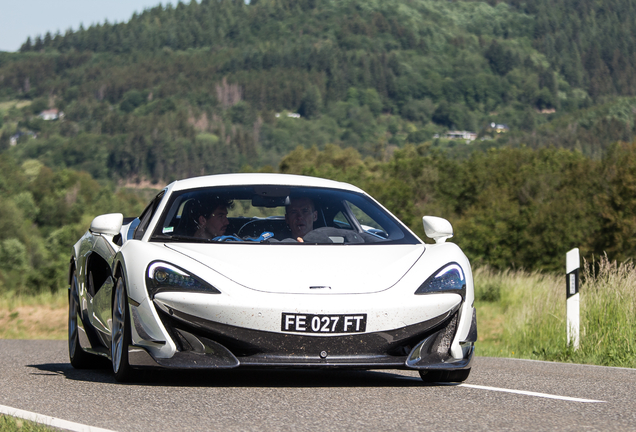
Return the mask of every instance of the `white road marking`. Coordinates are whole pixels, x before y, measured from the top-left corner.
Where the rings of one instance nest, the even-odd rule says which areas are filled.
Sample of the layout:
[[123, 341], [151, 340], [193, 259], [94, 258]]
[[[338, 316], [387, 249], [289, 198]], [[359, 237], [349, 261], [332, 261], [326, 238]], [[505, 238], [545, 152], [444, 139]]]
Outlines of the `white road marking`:
[[494, 391], [511, 393], [553, 399], [569, 401], [587, 403], [605, 403], [606, 401], [588, 399], [576, 398], [565, 396], [554, 395], [550, 394], [518, 390], [485, 386], [476, 385], [468, 384], [459, 384], [458, 386], [478, 389]]
[[61, 419], [40, 414], [22, 410], [2, 405], [0, 405], [0, 414], [5, 414], [11, 416], [20, 418], [37, 423], [61, 429], [77, 432], [115, 432], [110, 430], [81, 424], [68, 421]]

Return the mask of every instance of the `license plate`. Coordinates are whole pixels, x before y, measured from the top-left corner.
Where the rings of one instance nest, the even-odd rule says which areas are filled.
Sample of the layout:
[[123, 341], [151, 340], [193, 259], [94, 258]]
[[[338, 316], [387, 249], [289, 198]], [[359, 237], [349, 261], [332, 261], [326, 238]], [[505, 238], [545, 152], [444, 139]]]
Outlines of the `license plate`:
[[366, 331], [366, 326], [367, 314], [325, 315], [327, 314], [306, 314], [282, 313], [281, 330], [285, 332], [312, 333], [357, 333]]

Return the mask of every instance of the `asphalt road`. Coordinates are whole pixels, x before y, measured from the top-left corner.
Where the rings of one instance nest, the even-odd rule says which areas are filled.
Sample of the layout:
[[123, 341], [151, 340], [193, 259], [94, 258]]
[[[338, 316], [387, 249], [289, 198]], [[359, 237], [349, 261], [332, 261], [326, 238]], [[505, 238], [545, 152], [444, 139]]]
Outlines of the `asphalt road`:
[[[219, 373], [162, 372], [144, 375], [138, 383], [127, 385], [117, 384], [108, 369], [75, 371], [67, 361], [66, 341], [34, 341], [0, 340], [0, 404], [87, 425], [119, 431], [206, 431], [327, 431], [358, 430], [371, 431], [450, 430], [527, 431], [636, 430], [636, 369], [625, 369], [507, 359], [476, 357], [471, 375], [464, 385], [424, 385], [415, 371], [235, 371]], [[507, 390], [538, 393], [513, 393]]]

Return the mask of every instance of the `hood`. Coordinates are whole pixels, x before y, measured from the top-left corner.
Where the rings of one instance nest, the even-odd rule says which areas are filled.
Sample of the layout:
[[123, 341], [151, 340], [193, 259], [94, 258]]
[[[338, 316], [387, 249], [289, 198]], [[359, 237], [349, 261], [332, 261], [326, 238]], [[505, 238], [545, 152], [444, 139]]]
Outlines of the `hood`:
[[239, 284], [254, 290], [276, 293], [315, 294], [355, 294], [379, 292], [387, 289], [397, 283], [422, 255], [425, 248], [423, 244], [413, 245], [277, 245], [222, 243], [224, 244], [185, 244], [167, 243], [166, 247], [183, 254], [203, 264]]

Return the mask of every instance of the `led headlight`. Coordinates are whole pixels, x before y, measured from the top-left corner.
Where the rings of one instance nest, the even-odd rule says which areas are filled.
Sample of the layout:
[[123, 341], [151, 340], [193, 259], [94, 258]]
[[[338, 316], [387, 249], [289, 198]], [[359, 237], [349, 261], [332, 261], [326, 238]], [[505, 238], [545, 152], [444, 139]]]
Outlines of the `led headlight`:
[[195, 276], [188, 273], [181, 269], [169, 264], [161, 262], [154, 262], [149, 265], [146, 274], [146, 286], [151, 299], [157, 293], [163, 291], [206, 292], [204, 293], [220, 294], [219, 290]]
[[461, 294], [464, 298], [466, 289], [466, 281], [464, 273], [461, 267], [455, 262], [444, 267], [435, 273], [424, 282], [417, 290], [414, 294], [447, 293], [456, 293]]

